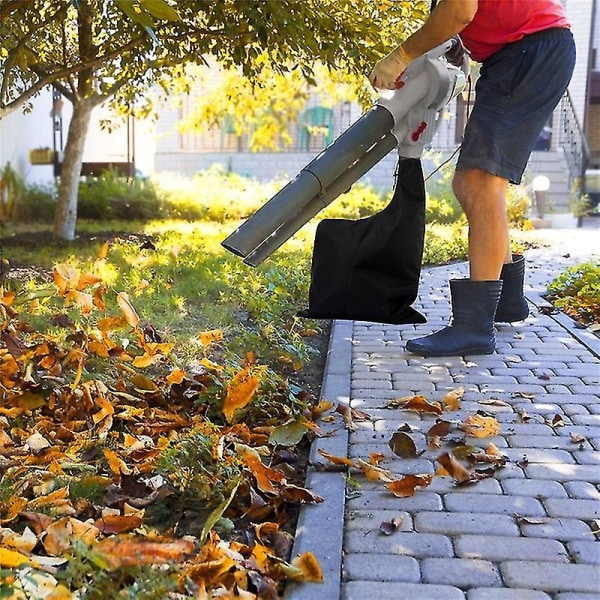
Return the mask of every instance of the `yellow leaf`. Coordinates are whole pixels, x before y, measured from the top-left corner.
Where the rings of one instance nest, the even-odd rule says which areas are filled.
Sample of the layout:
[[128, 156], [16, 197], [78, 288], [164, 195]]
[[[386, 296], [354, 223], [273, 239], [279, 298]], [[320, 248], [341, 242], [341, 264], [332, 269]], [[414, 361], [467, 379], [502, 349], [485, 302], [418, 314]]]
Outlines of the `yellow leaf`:
[[0, 547], [0, 566], [6, 568], [15, 568], [20, 566], [24, 564], [33, 564], [30, 558], [20, 552], [3, 547]]
[[116, 475], [127, 474], [131, 474], [131, 470], [126, 464], [124, 460], [114, 451], [108, 448], [104, 448], [103, 452], [106, 459], [107, 459], [110, 470]]
[[218, 329], [215, 329], [203, 332], [198, 335], [203, 346], [207, 346], [214, 342], [223, 340], [223, 335], [222, 330]]
[[145, 354], [141, 356], [136, 356], [133, 361], [133, 366], [137, 368], [145, 368], [154, 364], [161, 361], [162, 359], [160, 355], [151, 355]]
[[470, 415], [464, 423], [463, 428], [467, 434], [476, 438], [482, 438], [499, 435], [501, 430], [500, 425], [494, 417], [487, 417], [480, 415]]
[[235, 411], [244, 407], [251, 401], [259, 385], [259, 379], [251, 375], [249, 367], [247, 367], [236, 374], [229, 384], [227, 390], [227, 394], [223, 406], [222, 411], [228, 422], [232, 420]]
[[106, 258], [108, 251], [109, 247], [109, 243], [105, 242], [101, 247], [98, 256], [97, 260], [103, 260]]
[[79, 282], [80, 274], [79, 269], [63, 264], [59, 264], [53, 267], [53, 275], [55, 283], [56, 284], [61, 295], [65, 295], [68, 291], [76, 289]]
[[185, 371], [179, 368], [174, 368], [171, 372], [166, 379], [168, 383], [172, 385], [175, 384], [180, 384], [184, 379], [186, 375]]
[[139, 318], [135, 310], [129, 300], [127, 293], [123, 292], [117, 293], [117, 302], [127, 321], [130, 326], [134, 328], [137, 328], [139, 324]]
[[433, 476], [429, 474], [413, 475], [404, 475], [400, 480], [395, 480], [386, 484], [386, 488], [395, 496], [401, 498], [411, 497], [411, 496], [415, 495], [417, 488], [427, 487], [431, 483]]
[[464, 391], [464, 387], [460, 387], [451, 391], [442, 399], [442, 403], [446, 409], [451, 411], [456, 410], [460, 410], [461, 406], [461, 400], [463, 399], [465, 390]]
[[293, 579], [306, 582], [315, 582], [319, 583], [323, 581], [322, 571], [318, 561], [312, 552], [307, 552], [294, 558], [291, 562], [291, 566], [296, 568], [299, 572], [298, 574], [292, 577]]

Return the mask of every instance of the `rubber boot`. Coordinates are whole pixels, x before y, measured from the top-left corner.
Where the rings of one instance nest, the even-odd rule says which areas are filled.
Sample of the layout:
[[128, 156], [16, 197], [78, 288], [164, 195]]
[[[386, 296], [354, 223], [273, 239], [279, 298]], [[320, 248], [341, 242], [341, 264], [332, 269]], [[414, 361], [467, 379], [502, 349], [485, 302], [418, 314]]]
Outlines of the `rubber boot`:
[[513, 262], [503, 265], [500, 277], [503, 283], [502, 291], [496, 312], [495, 321], [499, 323], [509, 323], [524, 320], [529, 314], [529, 307], [524, 297], [523, 290], [525, 263], [524, 257], [519, 255], [512, 255]]
[[490, 354], [494, 352], [496, 339], [494, 323], [494, 319], [502, 288], [502, 281], [498, 280], [490, 281], [473, 281], [468, 279], [450, 280], [450, 287], [452, 311], [452, 319], [449, 325], [439, 331], [425, 337], [409, 340], [406, 345], [407, 351], [423, 356], [460, 356], [470, 354]]

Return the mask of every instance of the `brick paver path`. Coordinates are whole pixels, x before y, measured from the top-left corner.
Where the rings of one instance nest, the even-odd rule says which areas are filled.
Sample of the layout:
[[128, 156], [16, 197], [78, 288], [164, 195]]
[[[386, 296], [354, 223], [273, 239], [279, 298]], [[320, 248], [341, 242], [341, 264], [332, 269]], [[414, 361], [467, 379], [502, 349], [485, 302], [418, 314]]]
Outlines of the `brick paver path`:
[[[327, 426], [330, 433], [313, 444], [312, 463], [326, 464], [317, 449], [368, 461], [374, 451], [387, 457], [380, 465], [399, 477], [406, 474], [434, 474], [432, 483], [409, 498], [395, 498], [380, 482], [370, 483], [360, 474], [347, 481], [346, 474], [316, 469], [309, 475], [309, 486], [326, 499], [322, 504], [305, 508], [301, 516], [295, 550], [315, 552], [323, 568], [326, 582], [292, 587], [285, 598], [313, 600], [400, 600], [591, 600], [600, 596], [600, 340], [590, 332], [575, 328], [570, 318], [541, 311], [546, 284], [564, 267], [590, 258], [600, 250], [599, 231], [552, 232], [556, 239], [552, 247], [528, 251], [526, 289], [532, 315], [522, 323], [498, 326], [497, 353], [487, 356], [424, 358], [404, 352], [405, 340], [428, 333], [448, 323], [448, 279], [467, 275], [466, 264], [424, 270], [417, 307], [428, 317], [428, 324], [396, 326], [359, 322], [335, 322], [322, 396], [327, 399], [368, 413], [369, 420], [355, 421], [356, 431], [348, 433], [339, 420]], [[437, 416], [388, 407], [391, 399], [420, 394], [433, 403], [459, 387], [465, 388], [460, 410], [441, 415], [456, 425], [477, 412], [494, 416], [500, 424], [500, 434], [486, 439], [467, 438], [467, 442], [484, 450], [492, 442], [509, 461], [491, 477], [469, 486], [456, 486], [451, 477], [436, 476], [436, 457], [462, 434], [455, 428], [437, 450], [428, 449], [425, 435]], [[388, 443], [393, 433], [404, 427], [417, 445], [418, 456], [402, 459], [392, 452]], [[385, 536], [378, 527], [394, 518], [402, 522], [394, 533]]]

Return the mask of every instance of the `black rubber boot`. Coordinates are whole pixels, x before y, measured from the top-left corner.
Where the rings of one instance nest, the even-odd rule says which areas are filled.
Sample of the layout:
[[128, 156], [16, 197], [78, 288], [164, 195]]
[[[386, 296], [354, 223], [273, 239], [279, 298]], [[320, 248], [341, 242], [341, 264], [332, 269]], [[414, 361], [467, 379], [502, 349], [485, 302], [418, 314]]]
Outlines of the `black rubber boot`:
[[524, 273], [525, 261], [523, 256], [517, 255], [513, 255], [513, 262], [503, 265], [500, 277], [503, 283], [502, 291], [496, 312], [495, 321], [499, 323], [507, 323], [524, 320], [529, 314], [529, 308], [523, 293]]
[[408, 341], [406, 345], [407, 351], [423, 356], [460, 356], [468, 354], [490, 354], [494, 352], [496, 338], [495, 334], [494, 319], [502, 288], [502, 281], [472, 281], [468, 279], [450, 280], [450, 287], [452, 311], [452, 319], [449, 325], [439, 331], [427, 336]]

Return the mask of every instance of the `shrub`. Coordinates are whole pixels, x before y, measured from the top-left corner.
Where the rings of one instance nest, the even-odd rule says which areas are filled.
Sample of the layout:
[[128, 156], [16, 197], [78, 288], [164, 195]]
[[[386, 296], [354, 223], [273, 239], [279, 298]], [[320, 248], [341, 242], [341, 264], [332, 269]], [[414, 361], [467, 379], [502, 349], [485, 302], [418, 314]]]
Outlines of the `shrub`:
[[54, 184], [49, 184], [41, 185], [35, 184], [33, 185], [24, 185], [21, 195], [20, 201], [16, 211], [16, 216], [17, 220], [28, 222], [52, 222], [54, 216], [56, 200], [56, 188]]
[[78, 216], [82, 218], [105, 220], [113, 219], [136, 220], [148, 220], [164, 217], [164, 211], [153, 184], [145, 179], [136, 178], [129, 180], [113, 171], [108, 171], [101, 176], [82, 181], [79, 186]]
[[587, 262], [569, 268], [564, 271], [547, 286], [547, 297], [553, 304], [578, 321], [585, 325], [600, 324], [600, 263]]

